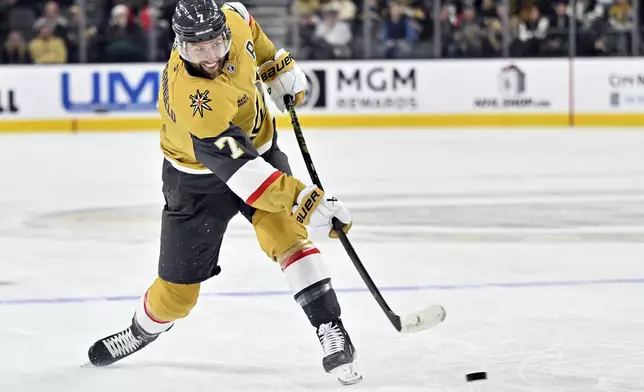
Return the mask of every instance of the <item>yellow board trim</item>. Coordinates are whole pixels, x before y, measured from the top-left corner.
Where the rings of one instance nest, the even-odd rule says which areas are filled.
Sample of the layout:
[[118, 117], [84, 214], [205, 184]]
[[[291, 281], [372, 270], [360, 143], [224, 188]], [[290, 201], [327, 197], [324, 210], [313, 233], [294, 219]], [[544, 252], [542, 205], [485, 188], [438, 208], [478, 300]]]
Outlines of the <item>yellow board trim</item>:
[[[568, 114], [514, 115], [516, 114], [501, 115], [459, 114], [441, 115], [437, 114], [415, 115], [395, 114], [391, 115], [336, 115], [332, 116], [310, 115], [299, 115], [302, 127], [317, 128], [338, 128], [361, 127], [375, 128], [444, 127], [482, 127], [495, 126], [499, 127], [516, 126], [567, 126], [569, 121]], [[287, 130], [290, 126], [290, 118], [281, 115], [276, 120], [278, 128]]]
[[[435, 127], [439, 128], [462, 127], [569, 127], [571, 118], [566, 112], [558, 114], [467, 114], [405, 115], [401, 114], [383, 115], [322, 115], [304, 114], [299, 117], [304, 128], [360, 128], [375, 129], [398, 128], [422, 128]], [[0, 120], [0, 133], [68, 132], [114, 132], [153, 131], [159, 129], [161, 120], [153, 118], [106, 118], [99, 118], [21, 120]], [[573, 120], [576, 127], [644, 127], [644, 113], [595, 113], [574, 115]], [[290, 119], [286, 116], [278, 116], [276, 120], [279, 130], [290, 130]]]
[[0, 133], [21, 133], [44, 132], [69, 132], [72, 128], [72, 120], [67, 119], [63, 120], [59, 119], [53, 120], [18, 120], [0, 121]]
[[592, 114], [580, 114], [574, 116], [574, 124], [578, 127], [644, 127], [644, 113], [594, 113]]

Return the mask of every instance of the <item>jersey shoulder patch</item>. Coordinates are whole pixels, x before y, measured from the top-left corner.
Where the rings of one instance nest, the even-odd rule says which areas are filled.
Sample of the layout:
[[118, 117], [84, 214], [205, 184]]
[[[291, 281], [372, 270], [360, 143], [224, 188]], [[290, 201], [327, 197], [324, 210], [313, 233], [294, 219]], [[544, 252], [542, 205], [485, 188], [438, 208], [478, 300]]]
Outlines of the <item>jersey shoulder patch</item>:
[[209, 103], [213, 100], [209, 97], [210, 93], [210, 90], [203, 90], [201, 93], [199, 89], [196, 89], [196, 93], [189, 95], [191, 102], [190, 106], [192, 109], [192, 117], [194, 117], [198, 114], [202, 119], [204, 116], [204, 111], [213, 111]]
[[200, 84], [194, 84], [186, 87], [179, 98], [175, 96], [175, 102], [179, 102], [182, 106], [186, 127], [196, 136], [201, 138], [208, 137], [214, 137], [220, 134], [226, 130], [234, 120], [237, 113], [237, 103], [236, 92], [229, 87], [223, 84]]
[[243, 19], [247, 22], [246, 23], [250, 25], [253, 20], [252, 16], [250, 14], [244, 5], [240, 2], [226, 2], [222, 7], [222, 9], [229, 9], [234, 11], [244, 18]]

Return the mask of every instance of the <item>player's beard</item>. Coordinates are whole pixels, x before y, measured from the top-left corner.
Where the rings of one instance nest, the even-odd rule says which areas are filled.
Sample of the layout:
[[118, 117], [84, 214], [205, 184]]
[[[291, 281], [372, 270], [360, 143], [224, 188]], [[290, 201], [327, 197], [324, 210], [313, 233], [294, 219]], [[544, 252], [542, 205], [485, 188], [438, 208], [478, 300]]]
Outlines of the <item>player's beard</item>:
[[200, 69], [206, 74], [213, 78], [213, 79], [221, 73], [221, 71], [223, 63], [223, 59], [220, 59], [214, 62], [203, 62], [199, 64]]

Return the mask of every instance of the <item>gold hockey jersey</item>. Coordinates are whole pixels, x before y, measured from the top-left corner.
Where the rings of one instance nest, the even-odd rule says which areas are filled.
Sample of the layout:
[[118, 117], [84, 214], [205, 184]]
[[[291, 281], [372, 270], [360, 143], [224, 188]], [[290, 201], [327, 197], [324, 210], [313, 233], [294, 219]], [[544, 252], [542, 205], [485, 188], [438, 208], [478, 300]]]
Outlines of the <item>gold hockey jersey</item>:
[[177, 50], [173, 51], [162, 73], [162, 83], [159, 93], [158, 108], [162, 119], [161, 136], [161, 148], [166, 159], [175, 169], [182, 173], [184, 183], [211, 183], [222, 182], [248, 204], [258, 209], [273, 212], [291, 209], [299, 192], [305, 187], [300, 181], [277, 170], [265, 161], [261, 155], [271, 150], [275, 135], [274, 122], [264, 101], [262, 86], [257, 73], [257, 66], [274, 59], [276, 49], [257, 23], [241, 3], [227, 3], [222, 6], [232, 38], [229, 52], [222, 66], [221, 74], [213, 79], [201, 76], [187, 63], [182, 60]]

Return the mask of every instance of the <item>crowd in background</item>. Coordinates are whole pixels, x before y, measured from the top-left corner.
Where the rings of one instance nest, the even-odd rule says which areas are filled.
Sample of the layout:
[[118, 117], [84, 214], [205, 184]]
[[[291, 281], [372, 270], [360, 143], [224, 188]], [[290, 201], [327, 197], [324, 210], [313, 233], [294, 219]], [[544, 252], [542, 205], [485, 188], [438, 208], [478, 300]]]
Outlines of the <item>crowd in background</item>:
[[[168, 21], [162, 18], [151, 18], [151, 14], [159, 9], [140, 2], [130, 0], [125, 4], [109, 0], [90, 0], [86, 2], [89, 9], [82, 10], [71, 0], [50, 1], [46, 0], [0, 0], [0, 39], [2, 43], [2, 50], [0, 54], [0, 63], [11, 64], [34, 63], [44, 64], [67, 63], [76, 63], [81, 61], [81, 40], [85, 41], [87, 50], [83, 58], [88, 62], [140, 62], [152, 60], [165, 61], [171, 48], [172, 35]], [[148, 48], [152, 29], [155, 34], [155, 58], [150, 58]]]
[[[304, 42], [307, 57], [315, 59], [356, 58], [363, 54], [363, 35], [368, 34], [376, 38], [374, 48], [368, 57], [397, 58], [481, 58], [508, 55], [512, 57], [568, 56], [570, 23], [574, 22], [577, 29], [576, 52], [579, 56], [632, 55], [632, 33], [635, 14], [629, 0], [578, 0], [575, 9], [565, 0], [509, 0], [510, 9], [506, 10], [503, 3], [492, 0], [444, 0], [436, 8], [432, 0], [294, 0], [290, 5], [290, 13], [299, 16], [299, 35]], [[503, 51], [504, 28], [508, 32], [509, 43], [507, 51]], [[440, 26], [434, 26], [437, 19]], [[365, 28], [367, 19], [370, 25]]]
[[[495, 0], [444, 0], [435, 7], [432, 0], [289, 0], [287, 18], [291, 21], [288, 38], [297, 37], [298, 57], [311, 59], [388, 58], [459, 58], [498, 57], [504, 54], [514, 57], [566, 56], [568, 52], [570, 24], [574, 22], [577, 29], [576, 51], [581, 56], [631, 55], [634, 14], [630, 0], [578, 0], [574, 10], [565, 0], [509, 0], [510, 10]], [[87, 0], [83, 10], [71, 0], [50, 1], [42, 0], [0, 0], [0, 63], [9, 64], [38, 63], [121, 62], [165, 61], [172, 46], [170, 18], [174, 4], [169, 0], [161, 0], [151, 8], [145, 0]], [[372, 49], [365, 54], [365, 33], [371, 37]], [[504, 31], [509, 32], [509, 45], [505, 51], [503, 47]], [[81, 53], [81, 40], [87, 50]]]

